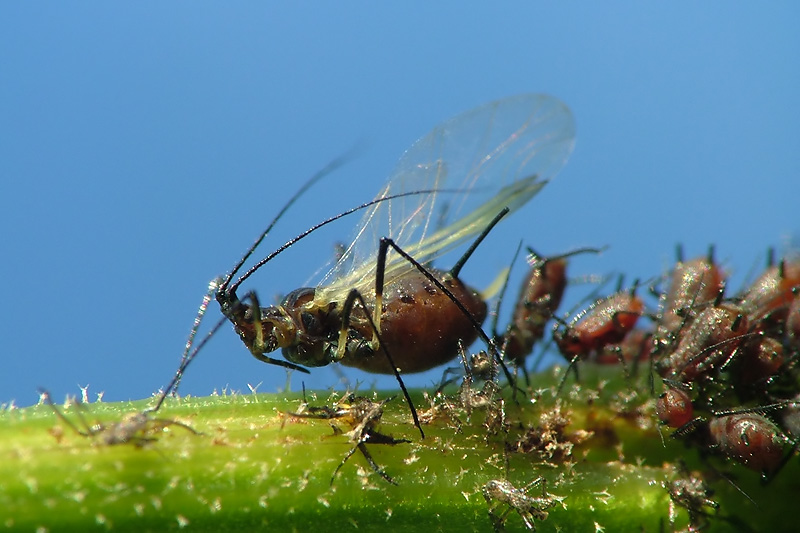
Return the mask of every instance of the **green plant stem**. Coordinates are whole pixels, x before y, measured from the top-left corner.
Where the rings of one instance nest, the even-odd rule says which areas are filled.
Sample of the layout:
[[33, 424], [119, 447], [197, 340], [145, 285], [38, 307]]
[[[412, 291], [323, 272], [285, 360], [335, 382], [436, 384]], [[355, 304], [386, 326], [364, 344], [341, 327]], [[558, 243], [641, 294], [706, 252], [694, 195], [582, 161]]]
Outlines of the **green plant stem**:
[[[334, 434], [331, 422], [345, 432], [351, 429], [344, 421], [301, 418], [286, 415], [302, 408], [298, 395], [252, 394], [169, 400], [156, 417], [180, 421], [203, 433], [198, 436], [176, 425], [151, 434], [156, 440], [146, 445], [102, 445], [99, 438], [81, 437], [57, 419], [49, 405], [0, 412], [0, 527], [23, 531], [167, 531], [188, 527], [192, 531], [238, 531], [260, 529], [279, 531], [392, 530], [415, 531], [493, 531], [481, 488], [492, 479], [508, 479], [518, 488], [540, 476], [547, 480], [546, 490], [556, 501], [545, 521], [536, 520], [537, 531], [650, 531], [669, 530], [669, 494], [662, 484], [675, 478], [677, 461], [685, 461], [691, 469], [709, 470], [696, 451], [666, 437], [663, 442], [652, 420], [651, 400], [644, 395], [621, 395], [598, 380], [567, 391], [558, 402], [546, 388], [531, 399], [518, 395], [518, 406], [505, 391], [506, 432], [485, 427], [487, 410], [475, 409], [470, 415], [454, 406], [455, 396], [437, 406], [422, 441], [400, 396], [387, 404], [380, 426], [380, 433], [412, 441], [392, 445], [366, 444], [376, 463], [398, 484], [392, 486], [373, 471], [358, 450], [331, 478], [353, 444], [346, 434]], [[709, 521], [713, 531], [782, 530], [797, 497], [798, 462], [795, 458], [769, 487], [761, 487], [756, 473], [717, 461], [756, 502], [756, 506], [725, 480], [713, 483], [721, 510]], [[555, 411], [570, 420], [558, 442], [571, 449], [571, 454], [540, 448], [523, 452], [513, 446]], [[126, 414], [144, 409], [149, 402], [89, 404], [86, 419], [111, 424]], [[504, 524], [510, 530], [523, 529], [521, 518], [512, 509]], [[332, 405], [327, 393], [317, 393], [310, 405]], [[430, 402], [417, 392], [413, 396], [423, 415]], [[679, 510], [675, 528], [687, 526], [687, 512]], [[78, 425], [79, 420], [74, 405], [65, 414]], [[380, 392], [375, 396], [383, 399], [393, 394]], [[553, 383], [553, 376], [543, 376], [543, 382]], [[528, 494], [541, 496], [539, 486]]]

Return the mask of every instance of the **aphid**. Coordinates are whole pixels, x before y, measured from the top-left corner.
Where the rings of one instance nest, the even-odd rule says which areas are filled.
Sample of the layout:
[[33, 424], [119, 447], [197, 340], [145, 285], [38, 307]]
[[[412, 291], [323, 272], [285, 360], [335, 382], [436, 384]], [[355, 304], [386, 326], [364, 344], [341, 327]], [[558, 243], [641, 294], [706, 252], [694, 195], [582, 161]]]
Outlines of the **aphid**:
[[717, 299], [724, 285], [724, 273], [715, 263], [713, 257], [713, 247], [709, 247], [709, 252], [707, 256], [684, 262], [682, 256], [682, 248], [678, 246], [678, 261], [673, 270], [667, 290], [664, 294], [654, 340], [656, 354], [668, 349], [677, 341], [678, 333], [690, 324], [700, 310]]
[[563, 330], [557, 330], [554, 334], [555, 341], [562, 354], [569, 359], [576, 356], [584, 356], [597, 351], [608, 345], [619, 343], [634, 327], [644, 309], [644, 303], [631, 291], [620, 291], [595, 303]]
[[774, 471], [780, 463], [783, 456], [783, 451], [786, 441], [777, 426], [763, 415], [745, 412], [734, 413], [713, 417], [708, 424], [708, 430], [711, 440], [710, 448], [716, 450], [723, 455], [737, 461], [751, 469], [765, 474]]
[[[241, 300], [236, 293], [242, 282], [283, 250], [323, 224], [315, 226], [254, 265], [235, 282], [234, 278], [272, 227], [268, 228], [222, 282], [215, 295], [222, 311], [252, 354], [261, 361], [298, 370], [337, 362], [371, 372], [395, 374], [410, 405], [400, 372], [420, 372], [441, 364], [457, 356], [459, 341], [469, 345], [480, 335], [495, 354], [497, 350], [479, 327], [486, 315], [486, 305], [478, 293], [459, 280], [460, 271], [477, 244], [506, 211], [514, 211], [533, 197], [562, 166], [573, 146], [574, 128], [570, 111], [557, 99], [540, 95], [521, 95], [485, 105], [442, 124], [412, 146], [402, 158], [394, 175], [374, 201], [347, 212], [369, 207], [337, 264], [317, 287], [293, 290], [280, 305], [261, 308], [253, 291]], [[474, 244], [448, 272], [423, 267], [449, 250], [479, 234]], [[446, 213], [453, 221], [434, 231], [438, 197], [446, 194], [450, 208]], [[281, 348], [285, 362], [263, 355]]]
[[671, 380], [686, 383], [693, 381], [699, 376], [704, 376], [726, 364], [733, 356], [748, 332], [748, 322], [741, 309], [735, 305], [728, 303], [719, 303], [703, 310], [682, 335], [678, 344], [674, 351], [658, 362], [657, 368], [661, 374]]
[[673, 433], [674, 438], [691, 435], [706, 449], [738, 462], [751, 469], [761, 473], [764, 480], [775, 474], [783, 462], [783, 452], [788, 439], [775, 424], [761, 413], [783, 405], [772, 405], [763, 407], [747, 408], [713, 412], [710, 419], [698, 417], [684, 425]]
[[776, 265], [772, 265], [754, 282], [741, 299], [740, 306], [752, 323], [776, 311], [781, 311], [785, 313], [795, 297], [795, 289], [800, 286], [800, 260], [789, 260], [783, 259]]
[[620, 360], [628, 364], [632, 363], [634, 367], [641, 362], [645, 362], [651, 360], [653, 345], [653, 332], [645, 329], [636, 328], [631, 331], [618, 343], [605, 346], [602, 350], [597, 353], [593, 360], [598, 364], [619, 364]]
[[689, 513], [689, 531], [699, 531], [705, 528], [708, 524], [706, 507], [715, 511], [719, 510], [719, 504], [711, 498], [714, 492], [698, 473], [689, 472], [682, 463], [679, 469], [679, 477], [669, 482], [664, 482], [663, 485], [670, 495], [669, 514], [670, 524], [674, 527], [678, 515], [677, 507], [683, 508]]
[[738, 357], [734, 375], [737, 388], [742, 393], [742, 388], [751, 389], [761, 389], [774, 377], [787, 361], [784, 352], [783, 344], [776, 339], [762, 334], [757, 334], [746, 339], [741, 347], [741, 353]]
[[[517, 488], [510, 482], [506, 480], [491, 480], [484, 485], [482, 492], [489, 508], [489, 515], [495, 531], [503, 531], [507, 516], [514, 510], [518, 513], [527, 529], [534, 531], [536, 530], [534, 519], [545, 520], [548, 516], [547, 510], [555, 505], [557, 500], [546, 493], [545, 487], [546, 483], [545, 479], [540, 477], [521, 488]], [[542, 493], [540, 497], [531, 496], [527, 494], [530, 489], [541, 484], [542, 486]], [[498, 507], [508, 506], [503, 512], [498, 512]]]
[[694, 417], [694, 411], [692, 401], [686, 388], [680, 383], [667, 383], [667, 387], [664, 393], [660, 395], [656, 402], [656, 412], [657, 416], [662, 423], [672, 428], [679, 428], [689, 423]]
[[365, 444], [377, 444], [392, 445], [411, 442], [406, 439], [396, 439], [378, 432], [376, 428], [382, 416], [384, 405], [394, 398], [388, 398], [380, 402], [375, 402], [363, 397], [357, 397], [351, 394], [346, 396], [332, 407], [308, 407], [306, 403], [303, 411], [286, 413], [287, 415], [300, 418], [309, 418], [333, 420], [340, 419], [351, 427], [351, 431], [343, 432], [334, 426], [334, 431], [338, 434], [346, 434], [354, 444], [353, 448], [347, 453], [332, 475], [331, 486], [337, 474], [347, 461], [356, 451], [360, 451], [374, 472], [381, 476], [384, 480], [393, 485], [398, 484], [375, 462]]
[[154, 435], [168, 427], [173, 426], [181, 427], [194, 434], [201, 434], [190, 426], [177, 420], [162, 418], [154, 418], [145, 412], [137, 412], [126, 415], [122, 420], [108, 425], [100, 423], [89, 425], [80, 410], [75, 411], [84, 429], [80, 428], [67, 418], [61, 410], [54, 404], [48, 391], [40, 388], [40, 393], [42, 401], [51, 407], [57, 416], [61, 420], [76, 433], [85, 437], [98, 439], [101, 444], [106, 445], [133, 444], [138, 447], [142, 447], [157, 440]]
[[566, 269], [568, 257], [581, 253], [600, 253], [601, 249], [591, 248], [584, 248], [553, 257], [543, 257], [528, 247], [530, 271], [522, 283], [510, 324], [501, 339], [504, 355], [515, 363], [517, 367], [524, 367], [525, 358], [532, 352], [535, 344], [543, 338], [546, 326], [560, 305], [567, 283]]
[[[634, 294], [634, 290], [620, 291], [604, 299], [600, 300], [574, 319], [571, 324], [554, 332], [553, 338], [561, 353], [570, 363], [558, 388], [559, 392], [564, 384], [569, 370], [575, 368], [578, 361], [602, 350], [609, 345], [620, 343], [630, 331], [634, 329], [639, 317], [644, 312], [644, 303]], [[620, 362], [624, 362], [620, 357]]]

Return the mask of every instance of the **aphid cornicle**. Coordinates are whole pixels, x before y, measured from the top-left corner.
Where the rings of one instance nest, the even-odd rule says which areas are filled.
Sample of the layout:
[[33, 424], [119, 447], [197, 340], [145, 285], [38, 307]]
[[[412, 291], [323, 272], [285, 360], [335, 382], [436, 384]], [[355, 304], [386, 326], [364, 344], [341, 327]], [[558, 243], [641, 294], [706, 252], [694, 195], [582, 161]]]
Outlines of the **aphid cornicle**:
[[[266, 233], [260, 238], [222, 282], [216, 296], [224, 316], [228, 318], [251, 353], [261, 361], [296, 369], [338, 362], [376, 373], [420, 372], [447, 362], [457, 355], [459, 343], [470, 344], [482, 333], [480, 326], [486, 314], [486, 304], [475, 291], [459, 280], [460, 270], [472, 247], [449, 272], [427, 268], [431, 261], [471, 239], [493, 225], [503, 210], [515, 211], [533, 197], [564, 164], [573, 146], [574, 122], [566, 105], [545, 95], [519, 95], [485, 105], [443, 123], [407, 150], [390, 180], [366, 211], [350, 245], [345, 248], [335, 266], [315, 288], [301, 288], [290, 293], [280, 305], [261, 308], [253, 291], [241, 300], [236, 294], [241, 283], [287, 246], [262, 260], [234, 282], [234, 278]], [[444, 200], [447, 204], [447, 220], [435, 230]], [[280, 348], [288, 363], [263, 355]]]

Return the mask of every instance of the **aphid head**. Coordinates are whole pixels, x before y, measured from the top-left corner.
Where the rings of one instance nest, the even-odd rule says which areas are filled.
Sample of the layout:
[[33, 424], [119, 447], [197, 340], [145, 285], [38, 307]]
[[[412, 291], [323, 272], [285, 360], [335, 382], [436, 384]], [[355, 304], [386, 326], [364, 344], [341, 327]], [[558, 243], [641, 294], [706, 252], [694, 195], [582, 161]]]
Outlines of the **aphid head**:
[[262, 354], [269, 353], [281, 348], [289, 347], [295, 343], [297, 331], [296, 326], [282, 306], [274, 306], [262, 308], [255, 304], [249, 307], [234, 324], [242, 340], [254, 356], [260, 359]]

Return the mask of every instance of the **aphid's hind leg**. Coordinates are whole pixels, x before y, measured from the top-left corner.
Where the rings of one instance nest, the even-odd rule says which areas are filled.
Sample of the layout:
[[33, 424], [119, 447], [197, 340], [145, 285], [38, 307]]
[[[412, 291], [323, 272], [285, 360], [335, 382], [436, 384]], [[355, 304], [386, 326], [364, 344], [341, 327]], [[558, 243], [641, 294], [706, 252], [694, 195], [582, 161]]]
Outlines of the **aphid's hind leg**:
[[[380, 311], [382, 302], [386, 257], [389, 246], [393, 249], [420, 272], [456, 305], [463, 315], [471, 324], [481, 339], [487, 346], [491, 354], [501, 367], [509, 383], [515, 386], [515, 379], [502, 359], [495, 342], [486, 334], [481, 325], [448, 288], [427, 269], [401, 248], [390, 238], [382, 238], [379, 245], [378, 260], [376, 272], [376, 296], [375, 311]], [[458, 279], [457, 275], [467, 259], [493, 226], [508, 212], [507, 208], [500, 212], [451, 270], [450, 274], [454, 279]], [[375, 322], [379, 325], [379, 318]]]

